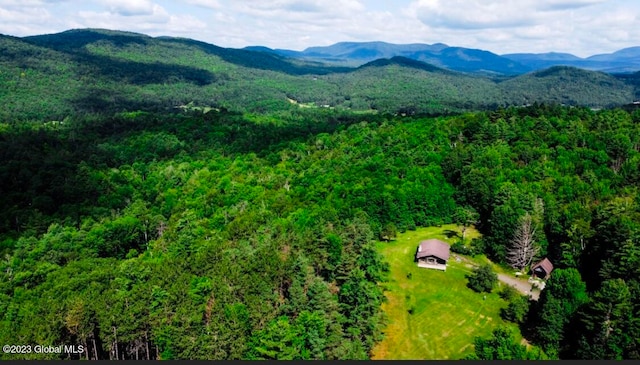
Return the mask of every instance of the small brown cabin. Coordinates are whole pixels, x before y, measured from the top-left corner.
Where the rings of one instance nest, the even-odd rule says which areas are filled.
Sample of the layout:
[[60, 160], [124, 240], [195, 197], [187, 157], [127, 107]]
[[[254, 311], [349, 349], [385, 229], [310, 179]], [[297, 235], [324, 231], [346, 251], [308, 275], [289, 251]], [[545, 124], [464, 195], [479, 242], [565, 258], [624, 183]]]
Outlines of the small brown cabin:
[[553, 270], [553, 266], [551, 262], [546, 258], [543, 259], [543, 260], [533, 265], [531, 270], [532, 272], [532, 276], [535, 277], [542, 279], [547, 279], [550, 275], [551, 271]]
[[437, 239], [428, 239], [430, 240], [421, 241], [416, 251], [415, 260], [419, 267], [428, 268], [446, 271], [447, 263], [450, 256], [450, 247], [447, 243]]

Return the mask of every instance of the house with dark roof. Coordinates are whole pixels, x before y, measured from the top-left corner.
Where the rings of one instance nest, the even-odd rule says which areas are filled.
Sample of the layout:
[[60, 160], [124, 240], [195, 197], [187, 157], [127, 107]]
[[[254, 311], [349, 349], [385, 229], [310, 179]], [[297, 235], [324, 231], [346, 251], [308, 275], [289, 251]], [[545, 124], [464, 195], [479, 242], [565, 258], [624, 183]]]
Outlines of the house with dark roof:
[[415, 257], [415, 261], [419, 267], [441, 270], [446, 272], [447, 262], [450, 256], [450, 247], [447, 243], [437, 239], [430, 239], [428, 240], [421, 241], [417, 248]]
[[543, 279], [547, 279], [553, 269], [553, 266], [551, 262], [546, 258], [545, 258], [531, 267], [532, 275], [532, 276], [538, 278]]

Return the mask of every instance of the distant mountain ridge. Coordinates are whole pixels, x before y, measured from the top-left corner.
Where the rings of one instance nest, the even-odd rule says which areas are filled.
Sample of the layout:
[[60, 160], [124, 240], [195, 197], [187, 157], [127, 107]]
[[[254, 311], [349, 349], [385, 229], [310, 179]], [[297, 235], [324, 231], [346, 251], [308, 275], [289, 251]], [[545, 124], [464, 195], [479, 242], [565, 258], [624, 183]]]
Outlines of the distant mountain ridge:
[[442, 43], [428, 44], [395, 44], [376, 41], [378, 42], [341, 42], [327, 47], [310, 47], [302, 51], [295, 51], [279, 49], [274, 49], [258, 46], [246, 47], [245, 49], [264, 52], [268, 52], [288, 57], [312, 61], [356, 67], [382, 58], [403, 57], [431, 64], [435, 66], [457, 71], [473, 73], [513, 75], [520, 74], [533, 70], [517, 62], [483, 50], [458, 47], [452, 47]]
[[[355, 68], [378, 59], [389, 59], [397, 56], [424, 62], [442, 68], [467, 73], [514, 76], [555, 66], [571, 66], [593, 71], [600, 71], [610, 73], [631, 73], [640, 71], [640, 46], [625, 48], [609, 54], [599, 54], [584, 58], [567, 53], [550, 52], [546, 53], [517, 53], [500, 55], [486, 50], [452, 46], [443, 43], [425, 44], [421, 43], [397, 44], [380, 41], [362, 42], [341, 42], [328, 46], [313, 46], [301, 51], [282, 49], [273, 49], [263, 46], [251, 46], [240, 49], [221, 47], [189, 39], [169, 37], [152, 37], [135, 33], [100, 29], [88, 34], [82, 29], [75, 29], [59, 33], [26, 37], [22, 38], [40, 45], [45, 43], [60, 50], [77, 48], [95, 41], [100, 37], [108, 36], [113, 42], [126, 44], [130, 42], [144, 44], [154, 39], [167, 40], [195, 43], [230, 58], [244, 59], [248, 57], [242, 52], [253, 51], [265, 56], [256, 55], [252, 58], [263, 58], [262, 62], [252, 62], [256, 65], [263, 65], [268, 68], [288, 69], [289, 65], [296, 64], [295, 60], [303, 61], [294, 72], [298, 74], [317, 72], [306, 67], [311, 65], [317, 69], [324, 67], [331, 68], [319, 73], [335, 72], [337, 67]], [[71, 34], [74, 39], [68, 39]]]
[[411, 44], [396, 44], [376, 41], [374, 42], [341, 42], [328, 46], [310, 47], [302, 51], [297, 51], [282, 49], [273, 49], [262, 46], [251, 46], [244, 49], [277, 54], [284, 56], [313, 61], [350, 66], [359, 66], [377, 59], [399, 56], [421, 61], [441, 67], [463, 72], [492, 74], [515, 75], [555, 66], [572, 66], [594, 71], [601, 71], [611, 73], [628, 73], [640, 70], [640, 47], [630, 47], [608, 54], [595, 55], [585, 58], [566, 53], [551, 52], [545, 53], [519, 53], [499, 55], [486, 50], [450, 46], [442, 43], [428, 44], [415, 43]]
[[[142, 110], [147, 111], [169, 111], [191, 105], [242, 112], [287, 111], [293, 108], [330, 108], [368, 112], [415, 113], [448, 113], [536, 103], [557, 103], [598, 108], [631, 104], [640, 96], [640, 72], [616, 75], [563, 66], [519, 74], [523, 64], [482, 50], [474, 50], [440, 44], [428, 45], [394, 45], [371, 41], [364, 49], [353, 43], [340, 43], [330, 52], [312, 47], [312, 52], [329, 57], [357, 57], [361, 63], [358, 67], [324, 62], [319, 59], [289, 57], [268, 48], [240, 49], [226, 48], [191, 39], [170, 37], [152, 37], [141, 34], [100, 29], [77, 29], [54, 34], [18, 38], [0, 35], [0, 103], [0, 120], [61, 120], [70, 115]], [[576, 61], [570, 55], [548, 54], [545, 59]], [[403, 47], [410, 49], [405, 56], [378, 57], [392, 54]], [[633, 49], [620, 53], [633, 61]], [[595, 62], [607, 62], [605, 58], [618, 56], [599, 55]]]
[[436, 52], [448, 47], [446, 44], [438, 43], [432, 45], [424, 44], [394, 44], [378, 41], [372, 42], [340, 42], [330, 46], [310, 47], [302, 51], [297, 51], [282, 49], [271, 49], [267, 47], [259, 46], [244, 47], [247, 49], [258, 51], [263, 51], [275, 53], [290, 57], [303, 58], [313, 58], [337, 62], [343, 61], [358, 66], [376, 59], [398, 56], [407, 57], [409, 54], [424, 51], [431, 51]]
[[511, 59], [531, 68], [538, 69], [546, 68], [554, 66], [572, 66], [589, 70], [606, 72], [611, 73], [630, 73], [640, 70], [640, 47], [630, 47], [608, 54], [600, 54], [591, 56], [586, 58], [582, 58], [566, 53], [543, 53], [537, 54], [529, 53], [507, 54], [501, 56]]

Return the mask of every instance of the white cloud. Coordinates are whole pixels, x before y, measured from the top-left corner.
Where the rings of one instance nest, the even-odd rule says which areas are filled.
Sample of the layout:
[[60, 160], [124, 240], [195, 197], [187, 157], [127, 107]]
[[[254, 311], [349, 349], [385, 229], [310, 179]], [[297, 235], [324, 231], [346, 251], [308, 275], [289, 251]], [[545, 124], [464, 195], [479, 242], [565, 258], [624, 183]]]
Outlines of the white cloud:
[[585, 7], [609, 1], [607, 0], [547, 0], [545, 1], [540, 1], [538, 4], [538, 8], [542, 10], [561, 10], [576, 9]]
[[114, 14], [108, 11], [99, 12], [83, 11], [79, 12], [73, 28], [101, 28], [123, 30], [145, 33], [152, 36], [167, 35], [192, 36], [193, 32], [203, 31], [208, 27], [206, 23], [190, 15], [173, 15], [168, 13], [165, 9], [158, 5], [154, 5], [151, 13], [137, 15], [134, 22], [130, 15]]
[[303, 49], [311, 46], [328, 45], [341, 41], [371, 41], [378, 40], [396, 43], [433, 43], [440, 42], [455, 46], [486, 49], [498, 53], [525, 52], [570, 52], [581, 56], [614, 51], [621, 48], [640, 45], [637, 35], [633, 33], [640, 21], [640, 1], [635, 0], [345, 0], [334, 3], [318, 0], [93, 0], [80, 1], [60, 0], [0, 0], [0, 32], [20, 36], [56, 32], [72, 28], [95, 27], [142, 32], [151, 35], [174, 35], [192, 38], [226, 47], [243, 47], [249, 45], [263, 45], [274, 48]]
[[63, 3], [69, 0], [0, 0], [0, 7], [5, 9], [10, 8], [15, 8], [36, 7], [40, 7], [48, 4]]
[[105, 5], [109, 10], [112, 13], [124, 16], [132, 16], [149, 15], [153, 14], [155, 9], [158, 6], [147, 0], [104, 0]]
[[[415, 0], [407, 8], [407, 15], [417, 19], [434, 32], [443, 36], [442, 42], [477, 48], [483, 48], [498, 53], [525, 52], [547, 52], [552, 51], [571, 52], [583, 57], [593, 54], [592, 50], [596, 44], [610, 52], [626, 46], [634, 45], [630, 33], [637, 25], [637, 17], [640, 12], [640, 2], [633, 0], [521, 0], [517, 1], [497, 0]], [[636, 20], [635, 26], [632, 19]]]
[[181, 0], [181, 2], [186, 4], [188, 5], [192, 5], [204, 8], [215, 9], [221, 9], [221, 4], [216, 0]]
[[415, 2], [412, 6], [418, 19], [428, 26], [436, 28], [461, 29], [482, 29], [526, 26], [531, 25], [533, 21], [531, 13], [522, 8], [523, 2], [515, 2], [472, 0], [474, 1], [458, 0], [423, 0]]
[[232, 12], [247, 17], [251, 17], [253, 20], [286, 25], [287, 22], [306, 22], [312, 24], [332, 22], [341, 19], [357, 17], [365, 8], [361, 1], [355, 0], [341, 0], [338, 6], [330, 6], [326, 1], [316, 0], [277, 0], [273, 1], [251, 0], [246, 0], [240, 2], [230, 1], [226, 3], [226, 12]]
[[561, 14], [565, 11], [575, 10], [606, 2], [608, 0], [522, 0], [516, 1], [494, 0], [419, 0], [412, 3], [409, 7], [422, 22], [431, 27], [454, 29], [467, 29], [471, 30], [480, 29], [529, 27], [545, 22], [550, 18]]
[[46, 33], [51, 32], [52, 28], [58, 25], [58, 22], [46, 8], [37, 5], [41, 2], [31, 1], [25, 2], [29, 6], [19, 6], [17, 1], [0, 1], [0, 33], [12, 35], [28, 35]]
[[[216, 12], [215, 18], [221, 22], [211, 22], [211, 35], [216, 42], [231, 41], [230, 45], [236, 47], [261, 44], [274, 48], [304, 49], [310, 46], [331, 44], [340, 41], [372, 40], [373, 34], [377, 37], [402, 39], [413, 33], [406, 27], [407, 21], [387, 11], [376, 11], [368, 10], [363, 1], [351, 0], [340, 1], [339, 6], [331, 6], [326, 1], [312, 0], [283, 0], [271, 1], [247, 0], [242, 2], [226, 1], [223, 8]], [[404, 37], [394, 37], [399, 34], [404, 34]]]

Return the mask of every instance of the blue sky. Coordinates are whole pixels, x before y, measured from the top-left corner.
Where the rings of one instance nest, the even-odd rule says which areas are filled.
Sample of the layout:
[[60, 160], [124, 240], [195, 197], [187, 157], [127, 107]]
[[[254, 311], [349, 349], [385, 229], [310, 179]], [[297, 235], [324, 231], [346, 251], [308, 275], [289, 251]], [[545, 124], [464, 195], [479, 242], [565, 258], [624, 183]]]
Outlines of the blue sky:
[[371, 41], [378, 40], [396, 43], [444, 43], [454, 46], [485, 49], [500, 54], [518, 52], [567, 52], [583, 57], [595, 54], [612, 52], [625, 47], [640, 46], [640, 0], [343, 0], [332, 2], [324, 0], [178, 0], [174, 1], [158, 0], [0, 0], [0, 33], [17, 36], [53, 33], [75, 28], [103, 28], [138, 32], [154, 36], [164, 35], [192, 38], [225, 47], [240, 47], [254, 45], [301, 50], [307, 47], [327, 45], [342, 41]]

